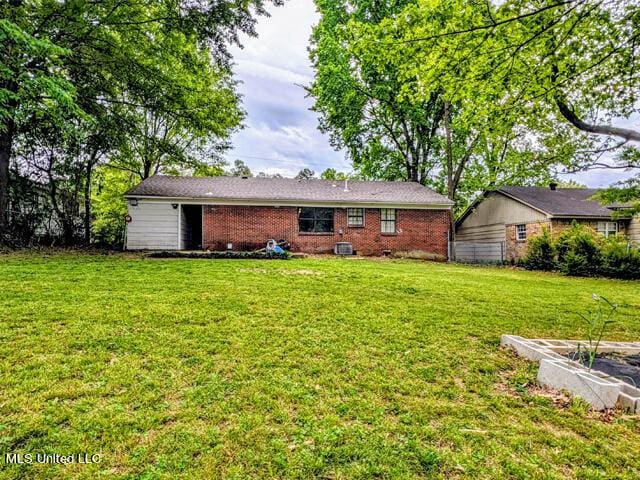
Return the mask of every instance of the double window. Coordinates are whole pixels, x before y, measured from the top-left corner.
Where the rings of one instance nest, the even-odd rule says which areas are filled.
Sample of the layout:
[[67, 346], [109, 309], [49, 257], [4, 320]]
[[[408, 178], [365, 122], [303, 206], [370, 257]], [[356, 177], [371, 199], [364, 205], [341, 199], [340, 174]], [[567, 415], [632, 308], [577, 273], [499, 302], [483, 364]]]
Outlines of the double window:
[[527, 237], [526, 224], [518, 224], [520, 225], [516, 225], [516, 235], [517, 241], [526, 241]]
[[597, 227], [597, 232], [607, 237], [610, 235], [615, 235], [618, 231], [618, 226], [617, 222], [598, 222]]
[[390, 234], [396, 234], [396, 209], [381, 209], [380, 213], [381, 217], [381, 233]]
[[364, 227], [364, 208], [347, 208], [347, 222], [349, 227]]
[[331, 208], [320, 208], [304, 207], [299, 209], [298, 213], [299, 227], [299, 231], [302, 233], [332, 233], [334, 230], [334, 210]]

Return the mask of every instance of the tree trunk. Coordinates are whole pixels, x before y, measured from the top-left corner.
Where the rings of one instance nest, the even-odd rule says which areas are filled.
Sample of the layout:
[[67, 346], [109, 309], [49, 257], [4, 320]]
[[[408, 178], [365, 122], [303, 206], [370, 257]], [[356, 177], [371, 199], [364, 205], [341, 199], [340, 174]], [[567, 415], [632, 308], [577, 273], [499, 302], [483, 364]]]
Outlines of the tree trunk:
[[87, 161], [85, 172], [84, 199], [84, 207], [85, 211], [84, 220], [84, 242], [86, 246], [90, 246], [91, 236], [91, 184], [94, 155]]
[[[450, 106], [449, 102], [445, 100], [444, 105], [444, 121], [446, 141], [446, 153], [447, 175], [447, 195], [450, 200], [454, 201], [455, 194], [453, 182], [454, 181], [453, 164], [452, 138], [450, 123]], [[452, 211], [450, 216], [449, 239], [451, 242], [455, 241], [455, 225], [453, 213]]]
[[6, 232], [9, 220], [9, 169], [14, 133], [14, 125], [12, 119], [6, 122], [4, 130], [0, 132], [0, 232]]
[[450, 105], [448, 101], [444, 101], [444, 121], [446, 141], [446, 154], [447, 176], [447, 195], [450, 200], [454, 200], [453, 175], [453, 162], [452, 137], [450, 123]]

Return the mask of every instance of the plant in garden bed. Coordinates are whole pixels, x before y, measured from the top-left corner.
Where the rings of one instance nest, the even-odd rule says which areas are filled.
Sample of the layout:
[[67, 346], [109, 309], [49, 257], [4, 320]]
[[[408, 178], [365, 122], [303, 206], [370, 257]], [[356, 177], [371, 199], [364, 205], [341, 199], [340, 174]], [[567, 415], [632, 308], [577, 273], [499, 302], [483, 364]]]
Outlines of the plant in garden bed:
[[584, 350], [586, 357], [586, 362], [583, 358], [583, 349], [581, 344], [578, 344], [578, 349], [576, 353], [577, 360], [585, 365], [591, 370], [597, 355], [599, 347], [605, 332], [608, 327], [616, 322], [612, 319], [616, 312], [617, 306], [604, 297], [598, 295], [594, 293], [591, 298], [598, 303], [597, 309], [590, 312], [588, 316], [583, 314], [578, 314], [585, 322], [587, 326], [587, 337], [588, 345]]

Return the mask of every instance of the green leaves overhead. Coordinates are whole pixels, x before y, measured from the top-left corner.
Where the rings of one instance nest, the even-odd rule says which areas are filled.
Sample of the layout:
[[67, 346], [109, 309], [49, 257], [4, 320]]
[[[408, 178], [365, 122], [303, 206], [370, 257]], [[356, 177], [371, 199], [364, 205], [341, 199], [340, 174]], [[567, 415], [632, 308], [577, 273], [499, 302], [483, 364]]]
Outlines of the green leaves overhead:
[[5, 224], [10, 162], [18, 175], [36, 174], [49, 185], [52, 198], [63, 187], [74, 199], [81, 191], [85, 200], [85, 240], [89, 238], [90, 196], [92, 168], [101, 163], [136, 174], [142, 178], [164, 171], [180, 172], [202, 170], [217, 164], [232, 132], [239, 128], [243, 116], [231, 71], [230, 45], [238, 44], [240, 34], [255, 35], [256, 16], [266, 14], [266, 4], [281, 4], [283, 0], [220, 0], [75, 0], [62, 2], [54, 0], [13, 0], [0, 4], [0, 195], [0, 226]]
[[587, 168], [604, 153], [614, 151], [623, 142], [640, 138], [640, 133], [612, 125], [618, 117], [628, 117], [637, 111], [638, 88], [635, 51], [640, 24], [639, 1], [585, 0], [509, 0], [505, 2], [466, 0], [363, 1], [317, 0], [322, 17], [313, 34], [311, 56], [318, 76], [309, 90], [315, 101], [315, 109], [321, 113], [321, 129], [328, 132], [335, 147], [346, 147], [356, 169], [365, 176], [414, 180], [435, 186], [462, 204], [479, 191], [501, 183], [542, 183], [558, 168]]

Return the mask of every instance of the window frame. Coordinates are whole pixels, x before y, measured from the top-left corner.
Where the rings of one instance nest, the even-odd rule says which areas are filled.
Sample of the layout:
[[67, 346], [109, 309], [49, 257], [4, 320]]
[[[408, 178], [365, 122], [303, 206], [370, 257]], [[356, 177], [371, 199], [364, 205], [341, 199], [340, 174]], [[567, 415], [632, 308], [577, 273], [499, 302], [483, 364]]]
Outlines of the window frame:
[[[380, 228], [381, 234], [386, 235], [397, 235], [397, 209], [393, 208], [380, 208]], [[386, 230], [384, 226], [389, 224], [393, 224], [393, 231]], [[383, 218], [390, 213], [388, 212], [393, 212], [393, 219], [387, 218]]]
[[[363, 228], [365, 225], [365, 209], [358, 207], [348, 207], [346, 212], [347, 216], [347, 226], [351, 228]], [[361, 220], [360, 223], [352, 223], [351, 218], [358, 218]], [[351, 215], [354, 210], [360, 211], [360, 215]]]
[[515, 228], [516, 230], [516, 240], [519, 242], [523, 242], [527, 241], [527, 225], [525, 224], [516, 224]]
[[[335, 209], [326, 207], [298, 207], [298, 233], [304, 235], [333, 235], [335, 231]], [[330, 230], [316, 230], [318, 223], [330, 222], [328, 218], [323, 218], [319, 213], [320, 210], [327, 212], [331, 212], [331, 216], [330, 220], [331, 224]], [[309, 222], [313, 222], [312, 230], [302, 230], [302, 221]], [[307, 216], [303, 217], [302, 215], [305, 210], [313, 210], [313, 216]]]
[[[619, 227], [618, 222], [612, 221], [598, 221], [596, 227], [597, 232], [607, 238], [611, 235], [617, 235], [619, 231]], [[609, 229], [610, 225], [614, 227], [613, 229]], [[601, 227], [602, 224], [604, 227], [602, 230]]]

